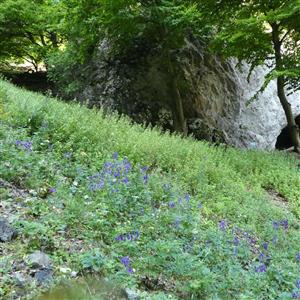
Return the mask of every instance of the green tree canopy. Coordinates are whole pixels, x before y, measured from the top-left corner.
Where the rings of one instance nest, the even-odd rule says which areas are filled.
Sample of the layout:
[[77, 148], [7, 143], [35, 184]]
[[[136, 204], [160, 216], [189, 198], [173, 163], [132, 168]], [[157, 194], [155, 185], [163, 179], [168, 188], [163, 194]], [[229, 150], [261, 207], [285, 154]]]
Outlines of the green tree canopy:
[[109, 38], [110, 42], [115, 53], [125, 53], [133, 47], [140, 41], [146, 41], [153, 49], [158, 48], [160, 53], [163, 51], [168, 52], [172, 49], [177, 49], [183, 45], [184, 39], [188, 33], [194, 33], [199, 32], [200, 26], [200, 13], [197, 7], [197, 1], [177, 0], [146, 0], [142, 1], [134, 0], [91, 0], [87, 1], [79, 0], [63, 0], [64, 6], [66, 11], [65, 26], [65, 34], [68, 35], [70, 43], [76, 45], [76, 51], [81, 60], [88, 58], [93, 49], [102, 38]]
[[59, 1], [49, 0], [34, 0], [30, 1], [26, 0], [2, 0], [0, 7], [0, 62], [10, 61], [19, 62], [27, 61], [31, 63], [37, 68], [38, 63], [43, 61], [51, 49], [58, 47], [62, 41], [57, 32], [60, 22], [60, 18]]

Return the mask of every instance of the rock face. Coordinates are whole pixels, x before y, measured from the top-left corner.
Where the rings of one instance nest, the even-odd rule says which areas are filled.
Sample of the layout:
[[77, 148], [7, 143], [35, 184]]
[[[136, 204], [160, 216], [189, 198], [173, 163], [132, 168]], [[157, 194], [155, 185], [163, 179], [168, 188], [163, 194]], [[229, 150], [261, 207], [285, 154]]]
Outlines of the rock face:
[[36, 251], [34, 252], [28, 256], [28, 262], [32, 267], [37, 268], [50, 268], [51, 264], [51, 260], [48, 255], [40, 251]]
[[[259, 67], [254, 70], [248, 83], [247, 78], [250, 68], [245, 64], [237, 68], [235, 60], [224, 62], [220, 58], [206, 54], [200, 44], [187, 41], [186, 47], [179, 52], [177, 59], [182, 70], [183, 84], [180, 89], [183, 102], [184, 114], [187, 120], [189, 132], [197, 138], [215, 142], [224, 142], [238, 147], [266, 149], [274, 149], [277, 138], [286, 124], [285, 116], [276, 93], [276, 82], [271, 82], [263, 93], [259, 95], [258, 99], [247, 106], [248, 100], [258, 91], [264, 80], [267, 69], [263, 67]], [[88, 101], [90, 105], [96, 105], [117, 110], [128, 115], [138, 122], [161, 126], [165, 129], [172, 129], [172, 107], [174, 103], [167, 82], [168, 78], [159, 56], [138, 52], [125, 60], [110, 59], [109, 54], [109, 46], [107, 42], [103, 41], [90, 65], [86, 68], [88, 75], [86, 79], [88, 83], [84, 91], [80, 94], [78, 98]], [[289, 96], [289, 100], [292, 105], [296, 117], [300, 112], [300, 92]]]
[[0, 220], [0, 242], [8, 242], [12, 240], [17, 235], [17, 231], [12, 227], [10, 225], [7, 220], [1, 219]]
[[[249, 67], [245, 64], [238, 68], [236, 61], [232, 60], [226, 63], [222, 63], [218, 58], [214, 57], [209, 59], [204, 65], [202, 79], [196, 76], [197, 65], [193, 68], [189, 66], [188, 73], [195, 89], [194, 105], [201, 122], [220, 131], [224, 134], [225, 141], [235, 146], [248, 148], [271, 149], [275, 148], [276, 141], [282, 130], [286, 125], [286, 120], [284, 112], [277, 96], [276, 86], [276, 82], [272, 81], [258, 98], [249, 104], [249, 99], [259, 90], [263, 83], [268, 70], [263, 67], [258, 67], [253, 71], [249, 81], [247, 79], [249, 72]], [[300, 112], [300, 93], [294, 93], [288, 97], [296, 117]]]
[[[231, 143], [237, 146], [250, 148], [273, 149], [275, 148], [276, 141], [282, 130], [287, 124], [283, 109], [277, 96], [276, 84], [275, 80], [271, 82], [263, 93], [259, 95], [258, 99], [248, 105], [248, 101], [262, 85], [264, 80], [264, 75], [267, 74], [267, 68], [259, 67], [254, 70], [249, 82], [247, 80], [247, 75], [249, 72], [249, 66], [243, 66], [242, 70], [233, 69], [234, 71], [238, 95], [239, 110], [237, 114], [233, 114], [230, 116], [236, 120], [227, 127]], [[300, 112], [300, 93], [294, 93], [288, 97], [296, 117]], [[234, 127], [230, 126], [234, 123]]]

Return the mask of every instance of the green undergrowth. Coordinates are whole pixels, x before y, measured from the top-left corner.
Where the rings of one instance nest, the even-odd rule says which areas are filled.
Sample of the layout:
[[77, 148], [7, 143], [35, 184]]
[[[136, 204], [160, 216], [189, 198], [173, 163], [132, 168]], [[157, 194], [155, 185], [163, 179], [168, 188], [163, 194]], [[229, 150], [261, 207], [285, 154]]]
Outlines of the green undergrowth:
[[[22, 250], [16, 251], [16, 255], [23, 256], [36, 249], [43, 250], [51, 256], [56, 266], [55, 273], [57, 280], [69, 277], [59, 267], [63, 265], [83, 276], [90, 274], [105, 278], [118, 285], [138, 290], [142, 298], [165, 299], [290, 299], [299, 293], [298, 283], [300, 268], [300, 235], [299, 231], [300, 201], [300, 174], [298, 162], [294, 157], [282, 153], [251, 150], [239, 150], [223, 146], [217, 147], [188, 138], [183, 138], [133, 124], [128, 119], [85, 108], [77, 104], [67, 104], [51, 98], [19, 89], [6, 82], [0, 81], [0, 110], [1, 116], [0, 139], [0, 178], [29, 192], [26, 215], [14, 221], [21, 234], [15, 244], [23, 243]], [[9, 295], [12, 283], [8, 280], [0, 282], [0, 294]], [[0, 259], [0, 274], [8, 273], [9, 262], [5, 263]], [[79, 251], [69, 249], [76, 243], [81, 247]], [[87, 298], [101, 299], [90, 294]]]

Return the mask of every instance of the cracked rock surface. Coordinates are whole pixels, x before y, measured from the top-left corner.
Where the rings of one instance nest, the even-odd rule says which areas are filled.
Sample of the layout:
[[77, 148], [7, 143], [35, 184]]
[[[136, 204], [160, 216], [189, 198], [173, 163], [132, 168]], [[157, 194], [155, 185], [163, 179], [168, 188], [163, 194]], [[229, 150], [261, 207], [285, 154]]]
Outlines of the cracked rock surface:
[[17, 231], [11, 226], [7, 220], [3, 219], [0, 218], [0, 242], [8, 242], [12, 240], [12, 239], [16, 237], [17, 233]]

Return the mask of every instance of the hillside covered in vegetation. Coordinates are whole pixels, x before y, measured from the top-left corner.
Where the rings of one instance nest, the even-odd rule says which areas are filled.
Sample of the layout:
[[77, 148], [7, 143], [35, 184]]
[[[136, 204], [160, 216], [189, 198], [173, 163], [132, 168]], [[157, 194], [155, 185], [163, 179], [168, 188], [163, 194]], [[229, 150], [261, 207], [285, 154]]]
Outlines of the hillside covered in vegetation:
[[0, 8], [0, 72], [20, 85], [41, 91], [48, 89], [65, 100], [76, 100], [86, 103], [91, 107], [107, 108], [128, 116], [137, 123], [153, 125], [188, 136], [192, 133], [197, 139], [218, 143], [224, 143], [241, 148], [254, 148], [266, 150], [294, 148], [295, 152], [300, 153], [299, 119], [300, 115], [299, 97], [300, 93], [300, 5], [299, 0], [248, 1], [210, 0], [113, 0], [2, 0]]
[[[85, 108], [77, 104], [66, 104], [51, 98], [17, 88], [2, 80], [0, 86], [0, 246], [0, 299], [36, 298], [40, 292], [64, 283], [64, 287], [56, 296], [44, 295], [44, 299], [163, 299], [294, 299], [300, 298], [300, 179], [299, 160], [290, 154], [252, 150], [239, 150], [224, 146], [216, 147], [207, 143], [166, 133], [132, 124], [128, 119]], [[80, 289], [72, 294], [72, 282]]]

